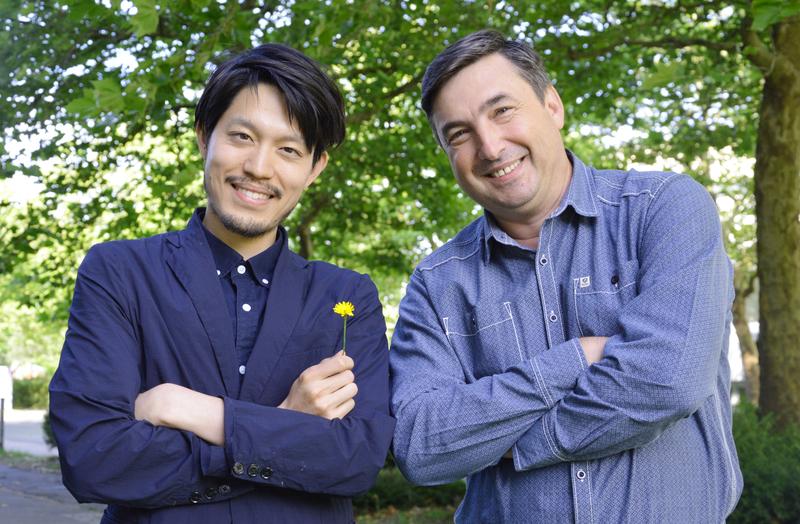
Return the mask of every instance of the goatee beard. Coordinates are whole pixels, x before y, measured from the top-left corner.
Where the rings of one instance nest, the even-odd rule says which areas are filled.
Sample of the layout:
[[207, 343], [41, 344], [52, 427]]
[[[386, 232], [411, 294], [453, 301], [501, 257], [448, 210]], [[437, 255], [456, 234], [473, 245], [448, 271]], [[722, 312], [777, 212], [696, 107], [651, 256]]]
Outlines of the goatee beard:
[[276, 228], [279, 222], [260, 222], [251, 218], [237, 216], [223, 212], [215, 206], [214, 202], [209, 199], [208, 204], [209, 209], [214, 213], [226, 230], [246, 238], [256, 238], [261, 236]]

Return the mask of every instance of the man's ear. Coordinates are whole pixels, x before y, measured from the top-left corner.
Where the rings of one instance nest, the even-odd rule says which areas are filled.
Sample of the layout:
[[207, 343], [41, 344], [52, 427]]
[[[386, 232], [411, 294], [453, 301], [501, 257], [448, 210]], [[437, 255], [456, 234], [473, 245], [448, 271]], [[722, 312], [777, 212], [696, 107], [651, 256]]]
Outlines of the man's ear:
[[558, 129], [562, 129], [565, 121], [565, 114], [563, 104], [557, 91], [553, 85], [548, 85], [546, 90], [543, 104], [545, 108], [551, 116]]
[[202, 157], [205, 160], [207, 152], [207, 142], [206, 138], [204, 134], [199, 127], [196, 127], [195, 130], [197, 144]]
[[328, 161], [329, 157], [327, 151], [326, 151], [321, 154], [319, 158], [313, 166], [312, 170], [307, 179], [304, 188], [308, 188], [316, 179], [322, 172], [326, 168]]

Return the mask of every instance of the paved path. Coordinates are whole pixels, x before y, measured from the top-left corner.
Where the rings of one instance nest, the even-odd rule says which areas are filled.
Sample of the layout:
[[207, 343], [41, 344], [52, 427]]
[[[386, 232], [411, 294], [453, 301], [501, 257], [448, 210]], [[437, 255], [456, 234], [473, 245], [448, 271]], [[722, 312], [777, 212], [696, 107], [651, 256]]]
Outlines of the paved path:
[[18, 451], [40, 456], [57, 456], [57, 450], [49, 448], [45, 443], [42, 428], [42, 422], [46, 410], [7, 410], [4, 414], [5, 426], [4, 449], [8, 451]]
[[[0, 524], [47, 524], [99, 523], [104, 506], [93, 504], [78, 504], [63, 485], [59, 474], [19, 469], [0, 464]], [[4, 449], [8, 451], [19, 451], [40, 456], [57, 456], [57, 450], [50, 448], [45, 444], [41, 426], [45, 410], [6, 410], [4, 418], [5, 422]]]
[[0, 524], [36, 524], [49, 523], [53, 524], [92, 523], [99, 523], [104, 506], [95, 504], [78, 504], [69, 492], [64, 488], [59, 474], [47, 473], [17, 469], [0, 464]]

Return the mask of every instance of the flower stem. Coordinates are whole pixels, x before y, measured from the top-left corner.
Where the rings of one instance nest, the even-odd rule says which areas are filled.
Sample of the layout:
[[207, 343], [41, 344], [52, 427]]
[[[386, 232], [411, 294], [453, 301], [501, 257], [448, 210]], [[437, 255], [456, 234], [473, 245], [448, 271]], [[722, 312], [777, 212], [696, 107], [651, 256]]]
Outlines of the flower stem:
[[347, 318], [343, 316], [343, 323], [344, 321], [343, 328], [343, 341], [342, 352], [345, 356], [346, 354], [346, 336]]

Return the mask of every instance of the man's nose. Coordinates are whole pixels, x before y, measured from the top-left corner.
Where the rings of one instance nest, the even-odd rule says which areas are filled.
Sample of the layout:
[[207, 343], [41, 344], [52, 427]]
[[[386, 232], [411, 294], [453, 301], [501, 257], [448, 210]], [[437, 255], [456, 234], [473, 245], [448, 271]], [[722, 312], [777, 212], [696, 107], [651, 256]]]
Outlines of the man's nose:
[[259, 147], [250, 152], [244, 164], [244, 169], [245, 173], [255, 178], [272, 178], [273, 174], [274, 165], [271, 153], [268, 147]]
[[486, 125], [477, 131], [480, 146], [478, 152], [479, 158], [483, 160], [493, 161], [501, 158], [505, 147], [504, 141], [493, 125]]

